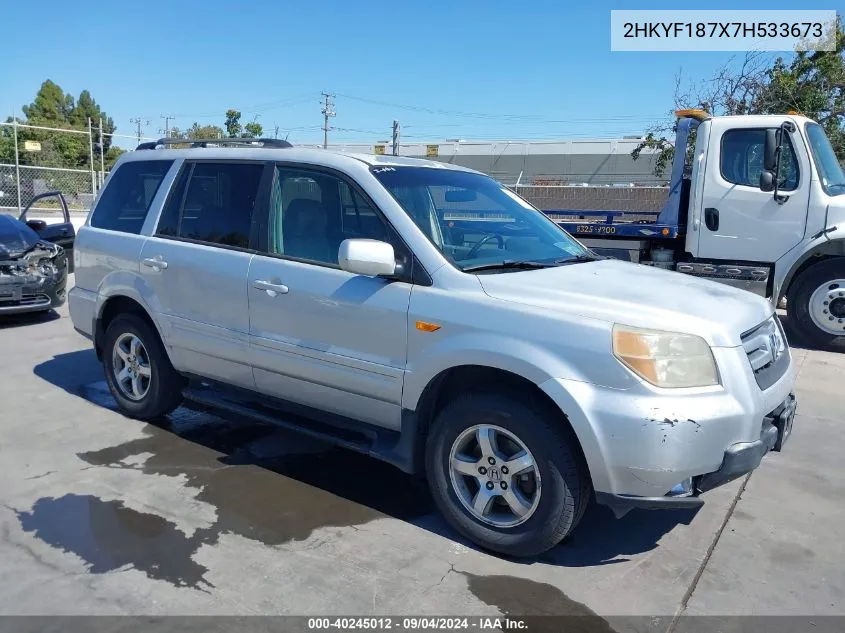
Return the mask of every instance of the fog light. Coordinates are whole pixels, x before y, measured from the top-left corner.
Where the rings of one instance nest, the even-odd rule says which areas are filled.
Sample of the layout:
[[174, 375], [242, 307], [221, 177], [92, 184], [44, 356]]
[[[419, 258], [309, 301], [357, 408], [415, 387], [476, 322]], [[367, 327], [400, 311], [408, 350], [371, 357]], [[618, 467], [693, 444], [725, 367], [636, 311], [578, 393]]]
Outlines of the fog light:
[[674, 486], [669, 492], [666, 496], [673, 497], [684, 497], [692, 495], [692, 479], [693, 478], [689, 477]]

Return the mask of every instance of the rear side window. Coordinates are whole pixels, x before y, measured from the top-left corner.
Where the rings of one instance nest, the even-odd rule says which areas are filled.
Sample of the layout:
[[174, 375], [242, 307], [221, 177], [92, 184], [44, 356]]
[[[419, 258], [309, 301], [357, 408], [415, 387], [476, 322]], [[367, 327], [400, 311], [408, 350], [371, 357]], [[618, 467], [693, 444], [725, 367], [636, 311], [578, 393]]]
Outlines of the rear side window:
[[154, 198], [173, 161], [163, 160], [156, 161], [134, 161], [125, 163], [119, 167], [111, 177], [91, 217], [91, 226], [139, 235]]
[[245, 248], [249, 247], [251, 229], [255, 207], [264, 166], [257, 163], [203, 163], [187, 163], [181, 174], [178, 183], [172, 190], [158, 226], [157, 235], [181, 238], [196, 241]]

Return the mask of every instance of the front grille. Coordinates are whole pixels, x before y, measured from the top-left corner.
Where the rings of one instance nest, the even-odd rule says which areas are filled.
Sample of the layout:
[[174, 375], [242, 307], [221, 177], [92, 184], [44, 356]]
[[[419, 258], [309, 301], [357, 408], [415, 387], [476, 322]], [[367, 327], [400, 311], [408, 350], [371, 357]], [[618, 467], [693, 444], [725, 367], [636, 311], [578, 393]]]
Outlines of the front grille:
[[786, 371], [790, 362], [790, 355], [786, 338], [779, 320], [775, 315], [741, 336], [741, 340], [756, 380], [761, 389], [766, 389], [776, 382]]
[[25, 288], [20, 294], [16, 294], [0, 289], [0, 309], [5, 308], [33, 307], [45, 305], [49, 305], [51, 301], [50, 297], [45, 294], [31, 291]]

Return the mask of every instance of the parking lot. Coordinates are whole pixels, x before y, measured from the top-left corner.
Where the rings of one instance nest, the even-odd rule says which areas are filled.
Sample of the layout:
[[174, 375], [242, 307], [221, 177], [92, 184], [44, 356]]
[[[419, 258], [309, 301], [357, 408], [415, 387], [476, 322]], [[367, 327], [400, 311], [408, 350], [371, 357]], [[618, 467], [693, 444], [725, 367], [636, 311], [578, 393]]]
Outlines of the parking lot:
[[479, 551], [452, 533], [437, 515], [422, 483], [385, 464], [271, 427], [249, 426], [181, 409], [158, 426], [127, 419], [116, 412], [91, 345], [74, 332], [65, 306], [56, 315], [4, 318], [0, 325], [2, 431], [0, 435], [0, 611], [7, 614], [461, 614], [576, 614], [666, 616], [659, 625], [665, 629], [673, 615], [845, 615], [845, 546], [840, 535], [845, 521], [845, 485], [842, 478], [844, 356], [794, 347], [799, 405], [794, 432], [783, 453], [769, 455], [755, 473], [707, 494], [705, 506], [697, 513], [636, 511], [617, 521], [607, 509], [593, 505], [574, 536], [538, 560], [508, 560]]

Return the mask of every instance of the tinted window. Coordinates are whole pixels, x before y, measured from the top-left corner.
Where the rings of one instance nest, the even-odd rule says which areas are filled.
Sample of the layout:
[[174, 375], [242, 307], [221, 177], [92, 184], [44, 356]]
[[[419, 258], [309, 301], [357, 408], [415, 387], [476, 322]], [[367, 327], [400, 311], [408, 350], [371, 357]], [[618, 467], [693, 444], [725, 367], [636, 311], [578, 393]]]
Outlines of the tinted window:
[[91, 217], [91, 225], [100, 228], [139, 234], [160, 184], [172, 164], [172, 161], [133, 161], [124, 163], [111, 176]]
[[264, 165], [249, 163], [193, 163], [184, 167], [178, 183], [171, 193], [159, 223], [157, 234], [244, 248], [248, 247], [254, 210]]
[[381, 217], [357, 191], [344, 181], [330, 174], [280, 167], [277, 171], [270, 197], [271, 202], [269, 246], [271, 253], [333, 265], [338, 264], [338, 250], [342, 240], [354, 238], [365, 238], [389, 241], [387, 226]]
[[[724, 179], [734, 184], [755, 187], [759, 187], [759, 180], [763, 167], [763, 157], [765, 138], [765, 129], [737, 129], [725, 132], [722, 139], [721, 172]], [[779, 189], [788, 190], [796, 189], [798, 183], [798, 175], [797, 160], [791, 142], [787, 137], [781, 156], [779, 174]]]

